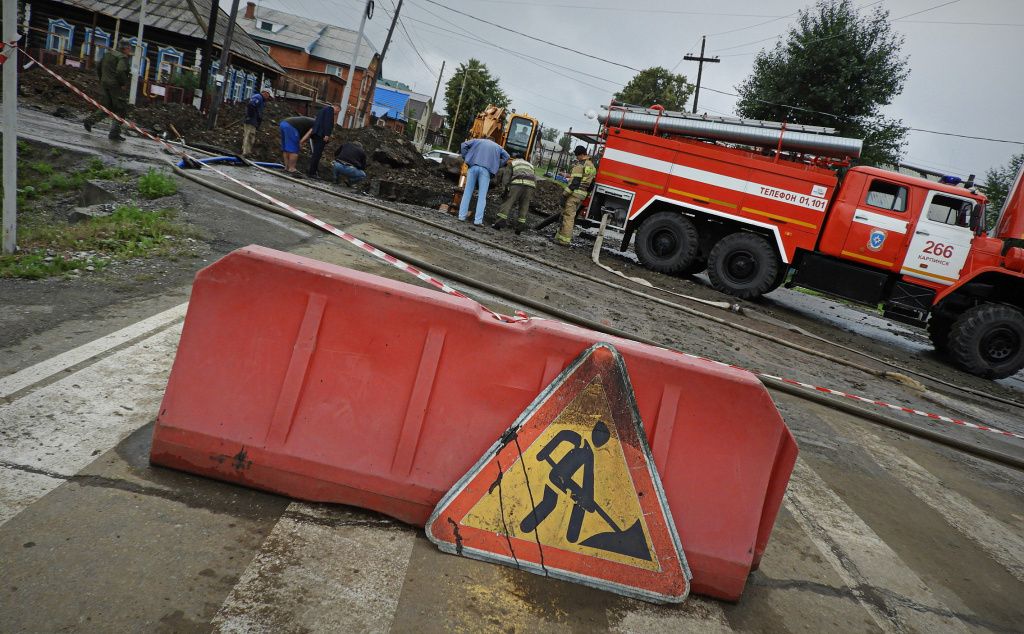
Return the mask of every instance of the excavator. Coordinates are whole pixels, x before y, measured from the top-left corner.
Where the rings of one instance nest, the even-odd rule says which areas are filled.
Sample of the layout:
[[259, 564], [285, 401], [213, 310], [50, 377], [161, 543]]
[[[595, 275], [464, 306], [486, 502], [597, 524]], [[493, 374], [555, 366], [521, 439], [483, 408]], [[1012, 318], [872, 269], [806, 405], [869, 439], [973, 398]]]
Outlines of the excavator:
[[[498, 106], [488, 105], [484, 110], [477, 114], [467, 140], [485, 138], [493, 141], [502, 147], [510, 154], [521, 153], [528, 161], [540, 137], [540, 125], [538, 120], [530, 115], [517, 113]], [[458, 163], [460, 162], [458, 185], [450, 205], [444, 210], [448, 211], [457, 210], [464, 191], [468, 168], [458, 157], [451, 157]], [[442, 165], [454, 173], [456, 167], [446, 159]]]

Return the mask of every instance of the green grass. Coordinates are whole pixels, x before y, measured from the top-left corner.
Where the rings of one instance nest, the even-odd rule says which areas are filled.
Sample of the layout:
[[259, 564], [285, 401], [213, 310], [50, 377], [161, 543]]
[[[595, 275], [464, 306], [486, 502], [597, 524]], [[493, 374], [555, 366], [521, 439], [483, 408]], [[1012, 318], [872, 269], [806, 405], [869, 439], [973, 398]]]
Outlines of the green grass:
[[[26, 226], [19, 233], [20, 254], [0, 256], [0, 277], [43, 278], [90, 266], [100, 269], [110, 261], [172, 254], [174, 247], [173, 238], [192, 234], [189, 230], [174, 221], [175, 213], [169, 210], [149, 212], [134, 206], [120, 206], [108, 217], [95, 218], [78, 224], [35, 224]], [[74, 252], [91, 251], [98, 253], [96, 258], [75, 259]], [[48, 257], [47, 252], [55, 253]]]
[[169, 174], [150, 168], [147, 172], [139, 177], [138, 182], [138, 188], [140, 193], [144, 198], [151, 199], [159, 198], [171, 195], [177, 192], [177, 183]]
[[87, 180], [124, 180], [127, 176], [127, 172], [120, 168], [106, 166], [99, 158], [92, 158], [83, 168], [67, 173], [58, 171], [50, 164], [44, 161], [35, 161], [19, 165], [18, 184], [18, 203], [19, 210], [31, 201], [53, 193], [59, 193], [79, 189]]

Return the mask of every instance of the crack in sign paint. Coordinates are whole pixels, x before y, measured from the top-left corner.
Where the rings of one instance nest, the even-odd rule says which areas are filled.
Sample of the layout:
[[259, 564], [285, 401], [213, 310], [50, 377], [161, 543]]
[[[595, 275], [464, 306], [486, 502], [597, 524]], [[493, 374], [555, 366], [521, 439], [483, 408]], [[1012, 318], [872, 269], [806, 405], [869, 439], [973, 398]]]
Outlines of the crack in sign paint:
[[456, 554], [460, 556], [463, 554], [463, 549], [462, 538], [460, 533], [458, 524], [449, 517], [448, 522], [452, 526], [456, 543]]

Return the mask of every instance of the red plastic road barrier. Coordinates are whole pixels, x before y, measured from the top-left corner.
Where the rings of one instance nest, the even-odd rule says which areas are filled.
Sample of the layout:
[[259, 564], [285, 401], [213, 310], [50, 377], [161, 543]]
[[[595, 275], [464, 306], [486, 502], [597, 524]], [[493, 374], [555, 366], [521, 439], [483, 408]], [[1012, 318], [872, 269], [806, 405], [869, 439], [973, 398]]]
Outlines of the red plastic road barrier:
[[692, 574], [692, 592], [736, 601], [764, 552], [798, 449], [764, 387], [749, 373], [550, 320], [496, 321], [475, 302], [253, 245], [230, 254], [197, 274], [179, 347], [154, 432], [151, 462], [311, 501], [347, 503], [377, 511], [422, 526], [440, 499], [561, 371], [596, 341], [612, 343], [624, 358], [653, 455]]

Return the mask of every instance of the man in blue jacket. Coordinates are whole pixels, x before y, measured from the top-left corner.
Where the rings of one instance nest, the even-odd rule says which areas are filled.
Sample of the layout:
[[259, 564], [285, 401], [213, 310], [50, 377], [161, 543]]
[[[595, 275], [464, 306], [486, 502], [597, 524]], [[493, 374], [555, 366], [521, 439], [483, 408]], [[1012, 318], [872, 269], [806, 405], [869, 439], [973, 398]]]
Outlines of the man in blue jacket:
[[246, 112], [243, 127], [242, 150], [242, 157], [247, 157], [251, 155], [256, 137], [256, 133], [262, 123], [266, 100], [272, 98], [271, 94], [267, 88], [258, 93], [254, 93], [246, 105]]
[[312, 143], [312, 153], [308, 173], [311, 177], [318, 177], [319, 173], [319, 164], [326, 144], [332, 134], [337, 112], [336, 107], [329, 105], [321, 109], [315, 119], [314, 124], [309, 136]]
[[499, 145], [488, 139], [471, 139], [461, 145], [460, 152], [468, 166], [467, 179], [460, 204], [458, 217], [460, 221], [467, 221], [469, 203], [475, 189], [477, 189], [477, 200], [474, 221], [475, 226], [482, 226], [490, 180], [510, 158], [508, 153]]

